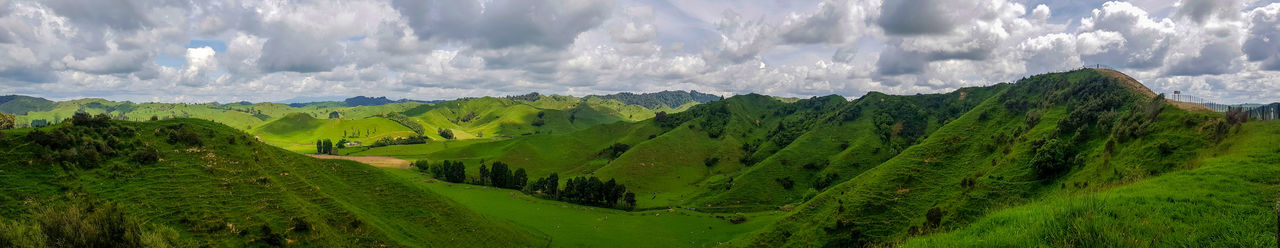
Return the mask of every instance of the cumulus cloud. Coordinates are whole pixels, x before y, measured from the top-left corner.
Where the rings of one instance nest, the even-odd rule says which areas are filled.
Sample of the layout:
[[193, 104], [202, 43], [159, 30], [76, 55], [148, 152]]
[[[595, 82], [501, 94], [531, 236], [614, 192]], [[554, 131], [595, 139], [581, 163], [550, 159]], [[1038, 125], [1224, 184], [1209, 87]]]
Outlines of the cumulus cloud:
[[466, 96], [519, 94], [530, 92], [580, 94], [687, 89], [724, 94], [756, 92], [786, 96], [841, 94], [853, 98], [872, 90], [897, 94], [941, 92], [961, 87], [1008, 81], [1032, 74], [1098, 64], [1113, 66], [1145, 82], [1155, 90], [1181, 89], [1233, 101], [1266, 101], [1268, 96], [1248, 93], [1246, 85], [1274, 90], [1280, 69], [1280, 4], [1259, 5], [1250, 0], [1180, 0], [1177, 5], [1136, 2], [861, 0], [764, 1], [531, 0], [367, 0], [195, 1], [70, 0], [22, 1], [0, 0], [0, 86], [0, 92], [65, 98], [85, 96], [168, 101], [266, 101], [308, 96], [384, 95], [395, 98], [446, 99]]
[[1261, 69], [1275, 71], [1280, 71], [1280, 3], [1273, 3], [1266, 6], [1257, 8], [1249, 12], [1248, 19], [1249, 25], [1247, 38], [1243, 45], [1243, 50], [1249, 62], [1260, 62]]

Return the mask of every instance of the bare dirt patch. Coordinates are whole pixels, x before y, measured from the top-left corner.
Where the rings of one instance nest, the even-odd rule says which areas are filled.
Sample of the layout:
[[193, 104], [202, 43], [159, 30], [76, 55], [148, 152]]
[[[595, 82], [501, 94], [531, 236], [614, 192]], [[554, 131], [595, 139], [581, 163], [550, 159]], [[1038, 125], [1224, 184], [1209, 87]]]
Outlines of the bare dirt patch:
[[387, 168], [395, 168], [406, 169], [410, 168], [410, 162], [399, 158], [380, 156], [348, 156], [326, 155], [314, 155], [309, 155], [309, 156], [322, 159], [338, 159], [354, 161], [371, 165], [371, 166]]

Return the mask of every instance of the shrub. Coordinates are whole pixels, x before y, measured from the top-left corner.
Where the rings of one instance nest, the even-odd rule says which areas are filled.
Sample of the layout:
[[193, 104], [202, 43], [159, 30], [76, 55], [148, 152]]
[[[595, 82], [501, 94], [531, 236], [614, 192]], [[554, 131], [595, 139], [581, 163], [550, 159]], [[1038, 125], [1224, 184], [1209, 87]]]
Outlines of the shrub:
[[728, 221], [733, 224], [738, 224], [746, 222], [748, 220], [746, 216], [742, 213], [736, 213], [736, 214], [729, 218]]
[[926, 214], [926, 221], [925, 226], [931, 228], [935, 228], [939, 227], [944, 214], [939, 207], [933, 207], [928, 210]]
[[704, 164], [708, 167], [711, 167], [719, 163], [720, 159], [719, 157], [712, 157], [704, 160]]
[[153, 164], [159, 161], [159, 154], [157, 149], [150, 147], [145, 147], [136, 151], [130, 156], [132, 161], [137, 163], [146, 165]]
[[1071, 167], [1071, 157], [1069, 148], [1065, 143], [1054, 138], [1044, 142], [1035, 150], [1035, 154], [1032, 160], [1032, 165], [1034, 166], [1037, 177], [1041, 179], [1047, 179], [1067, 170]]
[[787, 177], [782, 177], [784, 178], [775, 178], [775, 181], [779, 183], [783, 188], [789, 190], [793, 188], [794, 186], [794, 182], [791, 178]]
[[448, 129], [438, 128], [437, 133], [438, 131], [438, 135], [445, 139], [453, 140], [455, 137], [452, 130]]

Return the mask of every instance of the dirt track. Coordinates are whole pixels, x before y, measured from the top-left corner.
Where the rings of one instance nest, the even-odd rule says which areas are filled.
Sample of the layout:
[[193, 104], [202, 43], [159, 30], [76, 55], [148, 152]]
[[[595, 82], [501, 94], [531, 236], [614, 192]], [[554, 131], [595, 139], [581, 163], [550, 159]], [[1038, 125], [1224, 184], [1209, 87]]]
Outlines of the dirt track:
[[316, 158], [325, 159], [341, 159], [359, 162], [371, 165], [371, 166], [387, 168], [397, 168], [406, 169], [410, 168], [410, 162], [399, 158], [379, 156], [348, 156], [326, 155], [308, 155]]

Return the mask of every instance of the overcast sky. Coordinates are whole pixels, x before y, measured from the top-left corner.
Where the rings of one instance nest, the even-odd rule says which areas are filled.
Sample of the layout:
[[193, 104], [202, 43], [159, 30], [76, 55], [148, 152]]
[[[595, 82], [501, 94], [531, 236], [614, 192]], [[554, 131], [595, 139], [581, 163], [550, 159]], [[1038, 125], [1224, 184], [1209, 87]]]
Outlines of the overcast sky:
[[1025, 76], [1095, 64], [1111, 66], [1139, 79], [1157, 92], [1182, 92], [1228, 103], [1280, 101], [1280, 2], [1249, 0], [1201, 0], [1116, 2], [1063, 0], [888, 0], [749, 0], [737, 1], [631, 0], [609, 1], [575, 0], [386, 0], [318, 1], [158, 0], [0, 0], [0, 95], [20, 94], [59, 99], [99, 97], [115, 100], [183, 102], [279, 101], [289, 99], [337, 99], [359, 95], [419, 99], [450, 99], [469, 96], [496, 96], [529, 93], [583, 95], [629, 91], [694, 90], [725, 95], [749, 93], [801, 97], [836, 94], [854, 98], [873, 90], [895, 94], [933, 93], [1015, 80]]

